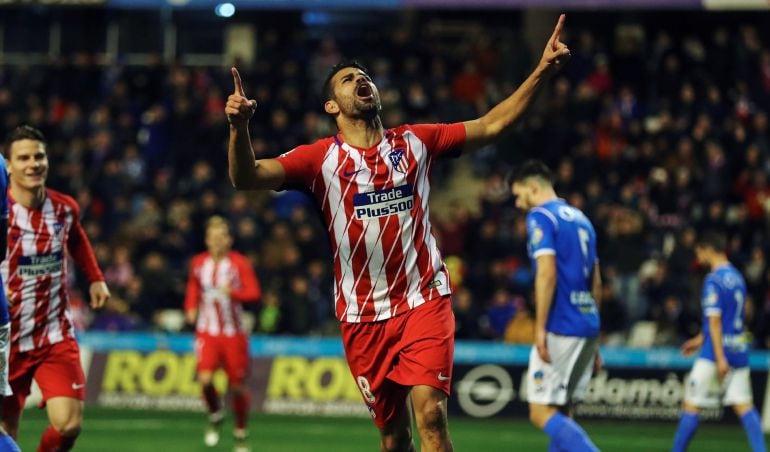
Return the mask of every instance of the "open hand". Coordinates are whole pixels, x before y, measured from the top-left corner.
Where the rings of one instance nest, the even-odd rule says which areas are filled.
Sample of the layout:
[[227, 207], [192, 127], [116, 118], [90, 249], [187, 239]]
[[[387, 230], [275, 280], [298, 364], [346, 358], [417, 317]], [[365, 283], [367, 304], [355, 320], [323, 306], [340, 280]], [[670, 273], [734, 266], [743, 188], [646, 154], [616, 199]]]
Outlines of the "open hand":
[[249, 100], [246, 96], [238, 70], [234, 66], [231, 70], [234, 81], [234, 92], [228, 98], [226, 105], [225, 110], [229, 123], [234, 127], [238, 128], [247, 126], [248, 122], [254, 113], [257, 105], [256, 100]]

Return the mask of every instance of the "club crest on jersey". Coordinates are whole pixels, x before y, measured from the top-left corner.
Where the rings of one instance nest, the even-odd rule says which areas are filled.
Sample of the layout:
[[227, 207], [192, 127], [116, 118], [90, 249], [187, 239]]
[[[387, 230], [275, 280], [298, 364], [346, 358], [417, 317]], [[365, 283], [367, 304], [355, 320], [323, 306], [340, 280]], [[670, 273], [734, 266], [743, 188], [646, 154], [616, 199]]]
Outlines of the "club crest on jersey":
[[405, 153], [403, 149], [397, 149], [388, 154], [389, 159], [394, 170], [406, 174], [409, 166], [407, 159], [405, 157]]

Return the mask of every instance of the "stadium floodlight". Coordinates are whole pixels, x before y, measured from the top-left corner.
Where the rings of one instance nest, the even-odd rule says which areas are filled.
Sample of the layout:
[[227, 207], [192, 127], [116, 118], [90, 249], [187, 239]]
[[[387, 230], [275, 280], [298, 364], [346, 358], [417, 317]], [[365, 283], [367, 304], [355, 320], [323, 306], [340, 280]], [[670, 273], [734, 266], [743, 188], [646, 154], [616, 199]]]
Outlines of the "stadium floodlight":
[[235, 6], [231, 3], [224, 3], [218, 4], [215, 8], [215, 14], [219, 17], [229, 18], [233, 16], [235, 12]]

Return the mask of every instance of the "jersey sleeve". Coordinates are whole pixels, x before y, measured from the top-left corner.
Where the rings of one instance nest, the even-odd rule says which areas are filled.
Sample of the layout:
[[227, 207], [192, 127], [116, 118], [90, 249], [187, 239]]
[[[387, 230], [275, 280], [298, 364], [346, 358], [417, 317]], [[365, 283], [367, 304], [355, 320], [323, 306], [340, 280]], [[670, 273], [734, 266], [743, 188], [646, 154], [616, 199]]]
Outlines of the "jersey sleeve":
[[239, 276], [240, 283], [240, 287], [232, 287], [230, 295], [232, 300], [242, 303], [257, 303], [261, 297], [261, 287], [252, 267], [247, 258], [243, 256], [239, 256], [235, 261]]
[[431, 156], [436, 157], [444, 156], [449, 157], [458, 157], [461, 153], [463, 147], [466, 141], [466, 136], [465, 125], [462, 122], [449, 124], [422, 124], [408, 126], [414, 133], [426, 146], [428, 152]]
[[285, 177], [282, 190], [293, 187], [309, 187], [320, 169], [320, 160], [323, 154], [323, 146], [319, 142], [309, 145], [301, 145], [281, 155], [276, 159], [283, 167], [285, 173]]
[[555, 240], [556, 226], [551, 218], [544, 213], [539, 211], [532, 211], [527, 217], [527, 226], [529, 247], [531, 252], [532, 258], [536, 258], [542, 255], [556, 255]]
[[9, 179], [5, 160], [1, 155], [0, 158], [0, 219], [7, 219], [9, 215], [9, 205], [8, 198], [7, 194], [9, 185]]
[[721, 316], [722, 310], [722, 303], [719, 296], [718, 286], [711, 278], [707, 278], [704, 282], [702, 294], [702, 307], [705, 316]]
[[200, 282], [196, 274], [197, 262], [198, 259], [194, 257], [191, 261], [189, 266], [188, 279], [186, 287], [184, 303], [184, 310], [187, 312], [197, 309], [202, 291], [201, 288]]
[[72, 199], [72, 226], [68, 236], [67, 247], [70, 254], [80, 269], [85, 273], [90, 284], [99, 281], [104, 281], [104, 277], [96, 259], [90, 242], [79, 220], [80, 210], [76, 203]]

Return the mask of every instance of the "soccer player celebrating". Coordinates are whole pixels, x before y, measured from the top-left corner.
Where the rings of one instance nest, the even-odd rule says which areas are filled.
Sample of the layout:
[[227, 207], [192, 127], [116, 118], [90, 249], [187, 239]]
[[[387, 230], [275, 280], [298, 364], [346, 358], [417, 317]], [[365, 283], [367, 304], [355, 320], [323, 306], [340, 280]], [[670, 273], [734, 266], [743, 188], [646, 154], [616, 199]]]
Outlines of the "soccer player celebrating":
[[233, 407], [236, 427], [234, 433], [237, 452], [248, 452], [246, 427], [249, 407], [249, 394], [245, 382], [249, 365], [248, 338], [241, 322], [242, 303], [257, 302], [261, 295], [260, 285], [247, 258], [241, 254], [231, 250], [232, 242], [228, 223], [221, 217], [215, 216], [207, 221], [205, 237], [207, 251], [194, 256], [191, 262], [184, 306], [188, 323], [196, 325], [196, 352], [198, 356], [198, 380], [202, 386], [203, 398], [209, 413], [209, 425], [204, 436], [204, 443], [211, 447], [218, 445], [223, 414], [220, 398], [212, 382], [213, 373], [222, 366], [229, 377], [229, 387], [233, 395]]
[[513, 173], [511, 180], [517, 207], [528, 212], [526, 222], [528, 233], [528, 251], [536, 271], [534, 293], [536, 309], [535, 343], [530, 354], [526, 383], [531, 422], [552, 438], [549, 450], [570, 451], [593, 451], [598, 450], [581, 427], [568, 416], [571, 405], [583, 399], [594, 367], [600, 362], [598, 351], [599, 318], [598, 312], [601, 290], [600, 270], [596, 250], [596, 237], [593, 225], [583, 213], [557, 197], [553, 187], [554, 175], [541, 161], [527, 161]]
[[744, 308], [747, 292], [743, 277], [729, 261], [726, 254], [726, 239], [723, 234], [710, 231], [700, 235], [695, 248], [696, 258], [699, 264], [708, 266], [711, 271], [704, 280], [702, 292], [703, 326], [700, 334], [684, 343], [681, 349], [683, 354], [690, 355], [700, 349], [700, 356], [695, 362], [687, 380], [682, 414], [674, 439], [673, 452], [685, 451], [698, 426], [698, 413], [701, 408], [718, 407], [720, 402], [732, 406], [736, 414], [740, 418], [748, 437], [753, 452], [766, 450], [759, 414], [754, 407], [749, 372], [748, 346], [744, 331]]
[[[11, 327], [6, 292], [3, 286], [3, 281], [0, 277], [0, 400], [12, 394], [8, 379]], [[4, 260], [7, 253], [8, 199], [7, 195], [8, 187], [8, 178], [6, 160], [0, 155], [0, 260]], [[0, 425], [0, 451], [20, 451], [18, 446], [7, 432]]]
[[450, 389], [454, 340], [454, 321], [451, 309], [449, 276], [437, 247], [428, 217], [429, 174], [436, 159], [483, 146], [499, 138], [521, 118], [546, 80], [568, 60], [570, 50], [558, 39], [565, 19], [562, 14], [535, 70], [511, 96], [478, 119], [454, 124], [405, 125], [385, 130], [380, 120], [380, 94], [364, 68], [354, 62], [334, 66], [324, 84], [324, 111], [335, 119], [339, 133], [309, 145], [300, 146], [274, 159], [255, 160], [247, 125], [256, 108], [256, 101], [247, 98], [236, 68], [232, 70], [236, 90], [227, 100], [226, 111], [230, 124], [229, 175], [235, 188], [248, 190], [298, 188], [309, 190], [320, 208], [333, 247], [336, 315], [341, 322], [342, 340], [350, 369], [381, 435], [382, 450], [413, 450], [410, 418], [406, 400], [410, 394], [423, 451], [452, 450], [447, 424], [446, 404]]
[[71, 197], [45, 187], [49, 167], [45, 139], [40, 131], [28, 126], [20, 126], [10, 133], [5, 148], [10, 176], [8, 234], [8, 255], [1, 265], [2, 278], [6, 282], [11, 319], [10, 384], [14, 394], [3, 401], [2, 423], [7, 432], [16, 437], [22, 409], [33, 378], [40, 387], [50, 423], [41, 438], [38, 451], [67, 451], [72, 448], [81, 428], [85, 390], [85, 377], [81, 367], [79, 349], [74, 336], [68, 306], [66, 251], [83, 271], [90, 282], [90, 298], [92, 308], [101, 308], [110, 296], [88, 239], [79, 221], [80, 208]]

